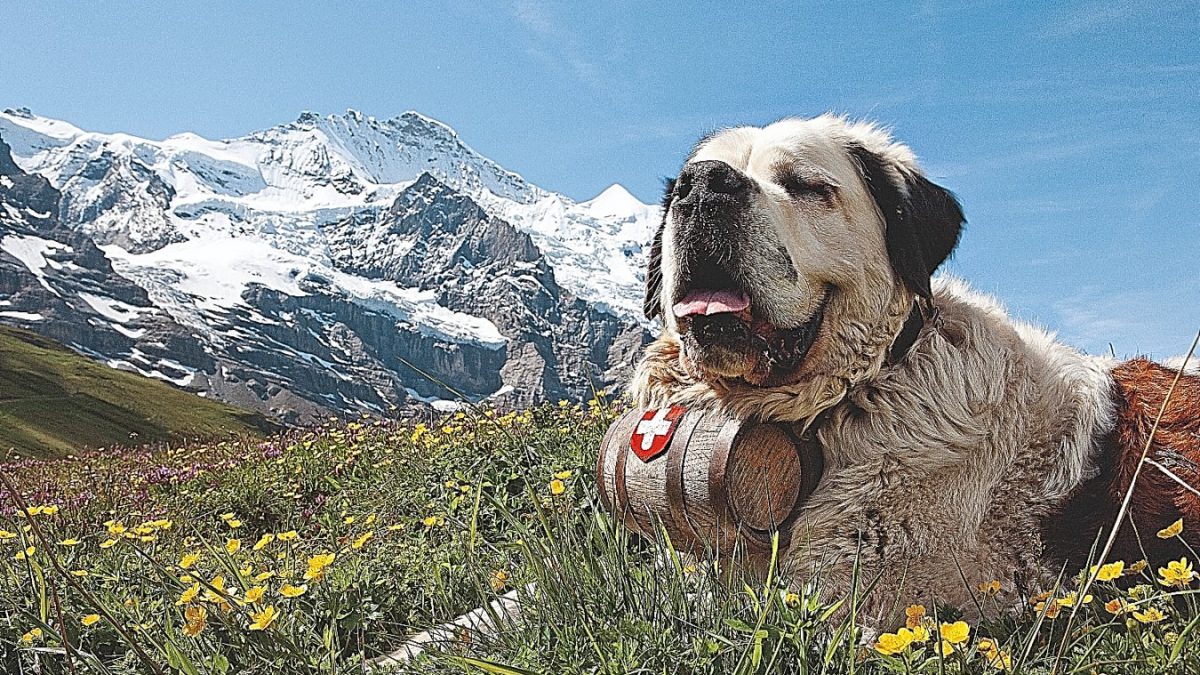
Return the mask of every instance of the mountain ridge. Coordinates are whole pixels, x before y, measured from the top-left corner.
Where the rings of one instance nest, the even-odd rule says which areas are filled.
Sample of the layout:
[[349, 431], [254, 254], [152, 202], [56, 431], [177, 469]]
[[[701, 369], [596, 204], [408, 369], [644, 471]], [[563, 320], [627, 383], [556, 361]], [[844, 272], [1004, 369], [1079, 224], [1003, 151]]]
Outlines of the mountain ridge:
[[[0, 112], [0, 139], [11, 139], [10, 171], [22, 181], [41, 179], [58, 195], [46, 228], [32, 228], [11, 193], [0, 189], [14, 211], [0, 210], [0, 276], [1, 303], [0, 320], [52, 334], [100, 360], [298, 422], [326, 413], [426, 405], [453, 407], [455, 397], [527, 403], [546, 398], [583, 398], [594, 389], [621, 385], [649, 328], [639, 314], [643, 249], [659, 213], [615, 184], [587, 202], [577, 202], [529, 183], [473, 150], [449, 126], [411, 110], [383, 121], [352, 110], [342, 115], [301, 114], [296, 120], [233, 139], [211, 141], [186, 132], [156, 142], [123, 134], [97, 134], [17, 108]], [[53, 257], [79, 247], [117, 287], [131, 286], [128, 298], [77, 288], [51, 313], [45, 296], [73, 284], [74, 268]], [[80, 321], [102, 333], [115, 332], [122, 337], [99, 341]], [[455, 394], [431, 381], [456, 381]]]

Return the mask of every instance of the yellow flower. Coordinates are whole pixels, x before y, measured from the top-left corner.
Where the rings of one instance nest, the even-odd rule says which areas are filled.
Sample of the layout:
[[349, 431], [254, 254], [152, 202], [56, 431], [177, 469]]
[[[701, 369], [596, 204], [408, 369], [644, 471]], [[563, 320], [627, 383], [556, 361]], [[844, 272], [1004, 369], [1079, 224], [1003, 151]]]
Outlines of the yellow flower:
[[125, 533], [127, 528], [121, 523], [111, 521], [107, 526], [107, 531], [111, 536], [116, 537]]
[[1186, 558], [1182, 558], [1178, 561], [1173, 561], [1168, 563], [1167, 567], [1158, 569], [1159, 577], [1159, 583], [1166, 586], [1186, 587], [1195, 578], [1196, 574], [1191, 564]]
[[40, 640], [43, 635], [42, 629], [35, 627], [21, 636], [21, 644], [30, 645], [36, 640]]
[[277, 574], [273, 571], [269, 570], [258, 574], [254, 576], [255, 581], [260, 582], [267, 580], [275, 576]]
[[373, 532], [368, 531], [356, 539], [351, 545], [353, 549], [361, 549], [364, 544], [373, 537]]
[[18, 535], [15, 533], [6, 530], [0, 529], [0, 540], [10, 540], [16, 538]]
[[[1070, 592], [1063, 597], [1057, 600], [1058, 604], [1064, 607], [1070, 607], [1074, 606], [1078, 599], [1078, 596], [1076, 592]], [[1088, 604], [1093, 600], [1093, 596], [1089, 594], [1084, 596], [1083, 601], [1082, 599], [1083, 604]]]
[[386, 530], [392, 532], [402, 530], [405, 526], [402, 524], [394, 524], [386, 526]]
[[1148, 562], [1144, 559], [1136, 561], [1129, 566], [1128, 572], [1131, 574], [1136, 574], [1141, 572], [1148, 567]]
[[1038, 614], [1044, 612], [1045, 617], [1049, 619], [1053, 619], [1057, 617], [1062, 606], [1058, 600], [1050, 600], [1047, 602], [1040, 602], [1035, 606], [1035, 610]]
[[921, 624], [922, 620], [926, 614], [926, 610], [923, 605], [916, 604], [907, 606], [905, 610], [906, 620], [906, 627], [911, 629]]
[[252, 623], [250, 624], [249, 629], [255, 631], [264, 630], [276, 620], [278, 614], [273, 605], [270, 605], [260, 612], [251, 614]]
[[227, 522], [236, 518], [236, 514], [232, 512], [228, 512], [220, 515], [220, 519], [225, 522]]
[[100, 621], [101, 617], [97, 614], [91, 614], [84, 616], [81, 620], [81, 624], [86, 627], [90, 627]]
[[882, 654], [887, 655], [893, 655], [898, 654], [906, 650], [913, 641], [914, 636], [912, 632], [905, 627], [894, 633], [885, 633], [880, 635], [875, 645], [875, 649]]
[[240, 528], [243, 524], [241, 520], [235, 519], [225, 521], [227, 526], [232, 529]]
[[997, 653], [998, 648], [994, 640], [987, 638], [981, 638], [978, 640], [977, 647], [978, 651], [989, 657]]
[[570, 479], [573, 475], [573, 471], [569, 470], [564, 470], [554, 474], [554, 478], [561, 480], [566, 480]]
[[250, 576], [253, 572], [254, 567], [252, 563], [248, 563], [238, 570], [239, 576], [246, 577]]
[[955, 650], [955, 646], [950, 642], [946, 640], [940, 640], [938, 647], [938, 651], [943, 658], [951, 656]]
[[427, 528], [431, 528], [437, 525], [438, 521], [437, 517], [432, 516], [428, 516], [422, 520], [422, 524]]
[[206, 625], [207, 612], [205, 608], [197, 605], [187, 607], [184, 611], [184, 616], [185, 620], [184, 631], [187, 636], [194, 638], [202, 632]]
[[111, 548], [118, 543], [118, 539], [109, 538], [104, 541], [100, 544], [100, 548], [105, 549]]
[[979, 584], [978, 589], [982, 594], [993, 596], [999, 594], [1001, 587], [1001, 582], [998, 580], [993, 580], [988, 582]]
[[25, 549], [17, 552], [15, 556], [14, 556], [16, 560], [24, 560], [31, 557], [35, 554], [36, 550], [35, 546], [30, 546]]
[[494, 592], [498, 592], [502, 590], [506, 587], [509, 575], [505, 570], [495, 570], [492, 574], [489, 580], [490, 585]]
[[280, 541], [289, 542], [297, 540], [299, 535], [296, 530], [291, 530], [278, 534], [277, 537]]
[[1139, 622], [1145, 624], [1153, 623], [1161, 621], [1165, 619], [1165, 615], [1158, 609], [1154, 607], [1151, 607], [1142, 612], [1136, 611], [1132, 612], [1133, 617]]
[[274, 541], [276, 535], [269, 533], [267, 533], [262, 535], [258, 541], [253, 545], [252, 550], [259, 551]]
[[1092, 566], [1090, 573], [1099, 581], [1110, 581], [1120, 577], [1124, 573], [1125, 564], [1122, 560], [1107, 564], [1096, 566]]
[[200, 559], [202, 555], [198, 552], [194, 552], [183, 555], [178, 565], [181, 569], [191, 569]]
[[914, 643], [923, 643], [929, 640], [929, 633], [927, 628], [923, 624], [919, 623], [910, 629], [912, 633]]
[[176, 605], [181, 605], [193, 602], [201, 590], [200, 584], [197, 582], [185, 590], [181, 595], [179, 599], [176, 603]]
[[265, 587], [261, 586], [256, 586], [246, 590], [244, 597], [244, 603], [256, 603], [261, 600], [266, 591]]
[[216, 603], [220, 603], [224, 602], [225, 590], [225, 581], [223, 575], [218, 575], [212, 579], [208, 584], [212, 587], [205, 590], [205, 599], [210, 602]]
[[310, 557], [307, 564], [307, 569], [304, 575], [304, 580], [316, 580], [322, 578], [325, 570], [335, 560], [335, 554], [331, 553], [326, 553]]
[[1168, 539], [1177, 536], [1183, 532], [1183, 520], [1181, 517], [1163, 529], [1157, 532], [1157, 537], [1161, 539]]
[[561, 480], [557, 479], [553, 479], [549, 484], [550, 493], [556, 496], [561, 495], [565, 492], [565, 485]]
[[231, 538], [226, 541], [225, 548], [228, 554], [235, 554], [241, 547], [241, 543], [240, 539], [235, 538]]
[[69, 573], [73, 576], [78, 577], [85, 577], [89, 575], [89, 571], [80, 569], [82, 570], [73, 570]]
[[1005, 671], [1012, 671], [1012, 659], [1009, 652], [1000, 650], [993, 655], [988, 657], [988, 664], [994, 668]]
[[279, 593], [286, 598], [294, 598], [305, 594], [307, 590], [307, 585], [294, 586], [290, 584], [286, 583], [279, 589]]
[[963, 621], [959, 621], [952, 623], [942, 623], [940, 627], [940, 632], [942, 639], [953, 644], [960, 644], [967, 641], [969, 637], [970, 629], [969, 625]]
[[75, 546], [81, 543], [80, 539], [74, 538], [68, 538], [57, 542], [63, 546]]
[[352, 516], [347, 516], [343, 518], [343, 524], [349, 525], [354, 523], [356, 519], [355, 516], [350, 515]]
[[1111, 614], [1118, 615], [1127, 611], [1127, 606], [1124, 600], [1116, 598], [1104, 604], [1105, 609]]

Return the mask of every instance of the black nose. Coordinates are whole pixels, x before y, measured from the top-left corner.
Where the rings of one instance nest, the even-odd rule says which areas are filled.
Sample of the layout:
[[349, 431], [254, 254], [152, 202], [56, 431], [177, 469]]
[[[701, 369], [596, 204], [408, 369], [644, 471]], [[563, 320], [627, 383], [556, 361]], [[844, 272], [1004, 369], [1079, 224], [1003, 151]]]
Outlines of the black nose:
[[725, 162], [714, 160], [705, 160], [688, 164], [680, 174], [676, 182], [676, 200], [696, 203], [710, 196], [740, 197], [748, 192], [751, 183], [747, 177]]

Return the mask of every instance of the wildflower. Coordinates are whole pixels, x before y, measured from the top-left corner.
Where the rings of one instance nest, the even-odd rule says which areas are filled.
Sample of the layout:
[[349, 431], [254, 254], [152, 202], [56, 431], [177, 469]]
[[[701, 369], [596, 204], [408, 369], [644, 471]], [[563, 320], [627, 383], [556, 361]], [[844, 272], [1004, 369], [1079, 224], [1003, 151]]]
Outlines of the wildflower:
[[258, 603], [262, 598], [266, 591], [265, 587], [261, 586], [256, 586], [246, 590], [244, 597], [243, 602], [247, 604], [254, 603]]
[[179, 599], [176, 603], [176, 605], [184, 605], [193, 602], [199, 593], [201, 587], [198, 581], [188, 588], [181, 594]]
[[394, 524], [386, 526], [386, 530], [392, 532], [401, 530], [404, 528], [403, 524]]
[[1114, 615], [1119, 615], [1127, 611], [1127, 605], [1123, 599], [1117, 598], [1111, 600], [1104, 605], [1106, 611]]
[[234, 529], [240, 528], [243, 524], [241, 520], [236, 519], [232, 519], [227, 521], [226, 520], [226, 524], [229, 528]]
[[352, 516], [345, 516], [343, 519], [343, 524], [349, 525], [354, 523], [356, 519], [355, 516], [350, 515]]
[[294, 598], [302, 595], [307, 592], [307, 585], [294, 586], [290, 584], [286, 583], [279, 589], [279, 593], [286, 598]]
[[73, 576], [78, 577], [84, 577], [89, 576], [89, 572], [86, 570], [79, 569], [81, 570], [73, 570], [69, 573]]
[[427, 528], [431, 528], [437, 525], [438, 521], [437, 517], [432, 516], [428, 516], [422, 520], [422, 524]]
[[982, 593], [986, 595], [993, 596], [998, 595], [1001, 589], [1001, 582], [998, 580], [994, 580], [979, 584], [977, 588]]
[[23, 634], [20, 640], [22, 644], [31, 645], [36, 640], [40, 640], [43, 635], [42, 629], [36, 627]]
[[1178, 561], [1172, 561], [1168, 563], [1167, 567], [1158, 569], [1159, 577], [1159, 583], [1166, 586], [1186, 587], [1197, 576], [1190, 562], [1186, 558], [1182, 558]]
[[356, 539], [351, 545], [353, 549], [361, 549], [363, 545], [374, 536], [372, 532], [368, 531]]
[[220, 603], [224, 602], [225, 590], [225, 581], [223, 575], [218, 575], [212, 579], [209, 583], [210, 588], [206, 589], [205, 594], [205, 599], [210, 602], [216, 603]]
[[938, 647], [938, 651], [943, 658], [951, 656], [955, 650], [955, 645], [946, 640], [940, 640]]
[[63, 546], [75, 546], [81, 543], [80, 539], [74, 538], [68, 538], [60, 541], [58, 543]]
[[953, 644], [960, 644], [967, 641], [969, 637], [970, 629], [969, 625], [963, 621], [959, 621], [952, 623], [942, 623], [940, 627], [940, 632], [942, 639]]
[[184, 611], [185, 624], [183, 630], [186, 635], [194, 638], [202, 632], [206, 625], [207, 612], [205, 608], [197, 605], [187, 607]]
[[275, 576], [276, 574], [274, 571], [268, 570], [255, 575], [254, 580], [257, 582], [262, 582], [267, 580]]
[[560, 480], [566, 480], [570, 479], [573, 475], [573, 471], [569, 470], [564, 470], [554, 474], [554, 478]]
[[202, 555], [198, 552], [194, 552], [192, 553], [188, 553], [183, 555], [178, 565], [182, 569], [191, 569], [200, 559]]
[[81, 620], [81, 624], [86, 627], [89, 627], [99, 622], [101, 617], [97, 614], [91, 614], [84, 616]]
[[494, 592], [498, 592], [502, 590], [506, 587], [509, 575], [505, 570], [495, 570], [492, 574], [489, 580], [490, 585]]
[[913, 633], [905, 627], [894, 633], [885, 633], [880, 635], [875, 645], [875, 649], [880, 653], [884, 655], [893, 655], [898, 654], [906, 650], [913, 641]]
[[1050, 600], [1047, 602], [1039, 602], [1035, 607], [1035, 611], [1038, 613], [1044, 613], [1045, 617], [1049, 619], [1053, 619], [1057, 617], [1062, 606], [1058, 600]]
[[565, 492], [565, 484], [560, 480], [556, 478], [549, 483], [549, 487], [551, 494], [556, 496], [561, 495]]
[[277, 534], [277, 539], [285, 542], [289, 542], [297, 540], [299, 536], [296, 530], [290, 530], [285, 532]]
[[236, 514], [232, 512], [228, 512], [220, 515], [220, 519], [224, 522], [228, 522], [236, 518]]
[[242, 577], [246, 577], [250, 576], [253, 572], [254, 567], [252, 563], [248, 563], [238, 570], [238, 574]]
[[913, 643], [922, 643], [927, 642], [930, 636], [927, 628], [923, 623], [919, 623], [910, 629], [913, 635]]
[[0, 540], [10, 540], [16, 538], [18, 535], [12, 532], [6, 530], [0, 529]]
[[126, 532], [127, 528], [122, 523], [114, 521], [108, 521], [107, 528], [107, 532], [113, 537], [121, 536]]
[[1125, 564], [1122, 560], [1103, 565], [1091, 566], [1090, 574], [1095, 576], [1098, 581], [1110, 581], [1120, 577], [1124, 573]]
[[[1058, 604], [1064, 607], [1070, 607], [1074, 606], [1078, 599], [1077, 592], [1070, 592], [1063, 597], [1057, 600]], [[1082, 604], [1088, 604], [1093, 600], [1093, 596], [1089, 594], [1083, 597]]]
[[364, 522], [367, 526], [373, 525], [377, 519], [377, 515], [373, 513], [367, 516]]
[[988, 664], [997, 669], [1005, 671], [1012, 671], [1012, 658], [1009, 652], [1000, 650], [996, 652], [994, 656], [988, 656]]
[[253, 631], [257, 631], [264, 630], [274, 622], [278, 614], [273, 605], [270, 605], [260, 612], [251, 614], [252, 622], [248, 628]]
[[17, 552], [14, 558], [19, 561], [24, 559], [31, 558], [35, 554], [36, 550], [35, 546], [30, 546], [25, 549]]
[[101, 549], [106, 549], [110, 548], [114, 546], [118, 543], [118, 539], [109, 538], [104, 541], [99, 545]]
[[979, 638], [977, 645], [977, 650], [987, 656], [993, 655], [997, 652], [998, 648], [994, 640], [987, 638]]
[[1161, 530], [1157, 531], [1157, 537], [1161, 539], [1168, 539], [1177, 536], [1183, 532], [1183, 519], [1180, 518]]
[[906, 627], [910, 629], [920, 625], [926, 614], [926, 608], [922, 605], [913, 604], [905, 608], [906, 622]]
[[335, 554], [331, 553], [326, 553], [313, 556], [309, 558], [306, 571], [304, 574], [304, 580], [317, 580], [323, 577], [325, 569], [335, 560]]
[[231, 538], [227, 540], [225, 545], [225, 549], [229, 555], [235, 554], [241, 547], [241, 543], [240, 539], [235, 538]]
[[1144, 559], [1136, 561], [1130, 565], [1127, 571], [1130, 574], [1135, 574], [1139, 573], [1143, 571], [1148, 567], [1148, 562]]
[[1132, 614], [1137, 621], [1143, 624], [1147, 624], [1159, 622], [1165, 619], [1165, 615], [1157, 608], [1151, 607], [1141, 612], [1135, 610]]

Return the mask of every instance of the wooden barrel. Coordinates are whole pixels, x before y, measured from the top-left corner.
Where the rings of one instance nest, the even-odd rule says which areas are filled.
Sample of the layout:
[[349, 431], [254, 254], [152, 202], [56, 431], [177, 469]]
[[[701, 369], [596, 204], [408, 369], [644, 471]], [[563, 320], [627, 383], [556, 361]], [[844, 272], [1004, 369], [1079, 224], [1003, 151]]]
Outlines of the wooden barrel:
[[799, 437], [791, 425], [742, 421], [710, 411], [692, 411], [679, 407], [652, 410], [631, 410], [612, 424], [604, 437], [597, 464], [598, 487], [603, 503], [628, 526], [646, 536], [656, 539], [660, 522], [675, 548], [693, 553], [709, 549], [728, 554], [741, 543], [757, 550], [769, 549], [771, 532], [786, 523], [816, 486], [823, 468], [819, 445], [813, 440]]

